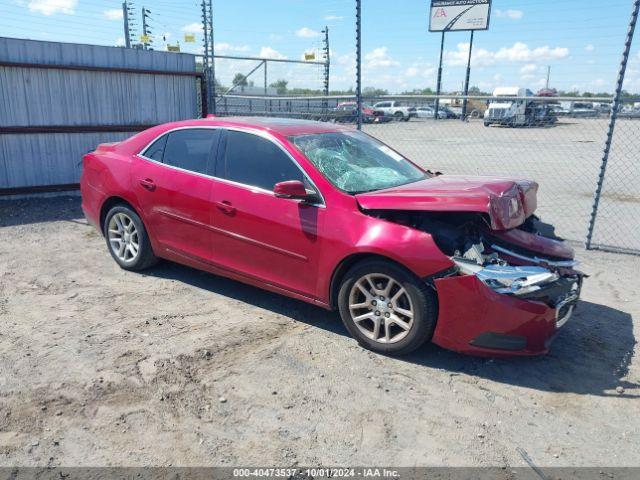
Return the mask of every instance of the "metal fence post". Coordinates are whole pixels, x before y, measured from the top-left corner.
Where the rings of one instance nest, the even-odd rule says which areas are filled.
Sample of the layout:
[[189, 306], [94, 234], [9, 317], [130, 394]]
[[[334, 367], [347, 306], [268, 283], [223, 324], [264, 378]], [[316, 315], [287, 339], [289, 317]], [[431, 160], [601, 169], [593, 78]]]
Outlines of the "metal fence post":
[[640, 8], [640, 0], [635, 0], [631, 16], [617, 79], [616, 87], [608, 130], [595, 194], [586, 241], [586, 248], [591, 250], [592, 244], [592, 239], [600, 200], [608, 161], [611, 148], [622, 91], [626, 68], [638, 15]]
[[362, 127], [362, 107], [361, 84], [361, 0], [356, 0], [356, 97], [357, 119], [357, 127], [360, 131]]

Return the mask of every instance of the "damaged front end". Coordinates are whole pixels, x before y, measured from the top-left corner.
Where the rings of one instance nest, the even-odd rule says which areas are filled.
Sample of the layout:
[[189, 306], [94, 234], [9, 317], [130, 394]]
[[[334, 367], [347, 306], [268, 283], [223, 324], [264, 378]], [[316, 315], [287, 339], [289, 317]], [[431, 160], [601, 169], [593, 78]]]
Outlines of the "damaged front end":
[[584, 275], [576, 269], [573, 250], [560, 238], [556, 236], [553, 227], [531, 214], [519, 226], [506, 230], [496, 230], [485, 214], [468, 212], [429, 212], [384, 210], [371, 214], [424, 231], [430, 234], [441, 251], [450, 257], [456, 267], [444, 274], [428, 280], [437, 291], [440, 313], [433, 341], [444, 347], [469, 353], [492, 355], [507, 351], [511, 354], [535, 354], [547, 352], [551, 339], [570, 317], [577, 303]]

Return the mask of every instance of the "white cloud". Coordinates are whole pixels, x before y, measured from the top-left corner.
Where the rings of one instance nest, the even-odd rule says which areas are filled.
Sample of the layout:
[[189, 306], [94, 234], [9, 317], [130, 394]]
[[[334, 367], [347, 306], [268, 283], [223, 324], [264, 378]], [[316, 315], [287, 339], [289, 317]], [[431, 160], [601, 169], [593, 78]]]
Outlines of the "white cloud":
[[338, 63], [341, 65], [351, 65], [351, 64], [355, 65], [355, 60], [352, 54], [345, 54], [343, 55], [339, 55], [337, 58]]
[[267, 47], [263, 46], [260, 51], [259, 56], [259, 57], [264, 58], [282, 59], [286, 59], [287, 57], [271, 47]]
[[32, 12], [36, 12], [48, 16], [58, 13], [71, 14], [75, 14], [75, 7], [77, 6], [78, 0], [31, 0], [28, 5], [29, 10]]
[[[558, 47], [552, 48], [548, 46], [537, 47], [532, 49], [526, 44], [521, 42], [516, 42], [512, 47], [503, 47], [496, 51], [492, 51], [480, 48], [473, 50], [472, 59], [472, 64], [478, 66], [486, 66], [493, 65], [497, 63], [507, 63], [541, 61], [546, 61], [566, 58], [569, 54], [569, 49], [564, 47]], [[445, 59], [447, 64], [455, 66], [462, 66], [466, 65], [469, 47], [469, 43], [458, 43], [457, 50], [445, 52]]]
[[115, 45], [119, 47], [124, 47], [126, 44], [125, 39], [122, 37], [118, 37]]
[[548, 46], [537, 47], [531, 50], [526, 44], [517, 41], [512, 47], [508, 48], [503, 47], [496, 52], [495, 56], [496, 60], [505, 60], [511, 62], [515, 62], [537, 60], [549, 60], [565, 58], [569, 55], [569, 49], [565, 47], [558, 47], [552, 48]]
[[123, 17], [123, 13], [122, 9], [111, 9], [103, 11], [103, 15], [104, 17], [109, 20], [121, 20]]
[[496, 9], [494, 13], [496, 17], [501, 17], [513, 19], [521, 19], [523, 16], [523, 11], [520, 10], [510, 9], [504, 11], [502, 10]]
[[417, 76], [419, 73], [419, 69], [416, 67], [410, 67], [406, 69], [404, 73], [404, 76], [409, 77], [409, 78]]
[[387, 47], [379, 47], [364, 55], [365, 64], [363, 65], [367, 68], [384, 68], [396, 66], [400, 66], [400, 63], [389, 56]]
[[318, 36], [319, 34], [320, 33], [307, 27], [302, 27], [295, 32], [296, 36], [303, 38], [313, 38]]
[[584, 47], [585, 51], [590, 52], [594, 51], [595, 49], [594, 45], [590, 44], [589, 44]]
[[330, 15], [328, 15], [324, 17], [325, 20], [330, 21], [340, 21], [344, 19], [344, 17], [342, 16]]
[[186, 33], [201, 33], [203, 30], [203, 24], [201, 23], [196, 22], [183, 26], [181, 30]]
[[250, 51], [250, 47], [247, 45], [234, 45], [224, 42], [219, 43], [215, 43], [215, 49], [216, 53], [235, 52], [246, 52]]
[[536, 76], [535, 74], [538, 70], [538, 66], [535, 64], [526, 64], [520, 68], [521, 79], [527, 81], [534, 79]]

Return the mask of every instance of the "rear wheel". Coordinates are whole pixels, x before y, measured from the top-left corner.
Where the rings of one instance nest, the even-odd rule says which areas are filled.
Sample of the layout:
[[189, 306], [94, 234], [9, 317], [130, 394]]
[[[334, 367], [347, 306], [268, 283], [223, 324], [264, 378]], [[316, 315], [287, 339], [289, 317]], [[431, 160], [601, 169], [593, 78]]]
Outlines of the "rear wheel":
[[403, 268], [391, 262], [382, 260], [371, 260], [356, 264], [345, 276], [340, 289], [338, 301], [341, 317], [346, 327], [354, 338], [364, 347], [380, 353], [398, 355], [406, 354], [419, 347], [432, 336], [436, 321], [437, 311], [435, 294], [424, 282]]
[[135, 211], [126, 205], [115, 205], [106, 215], [103, 227], [108, 248], [110, 253], [114, 259], [123, 269], [137, 271], [145, 269], [157, 263], [157, 259], [154, 254], [145, 228], [142, 221]]

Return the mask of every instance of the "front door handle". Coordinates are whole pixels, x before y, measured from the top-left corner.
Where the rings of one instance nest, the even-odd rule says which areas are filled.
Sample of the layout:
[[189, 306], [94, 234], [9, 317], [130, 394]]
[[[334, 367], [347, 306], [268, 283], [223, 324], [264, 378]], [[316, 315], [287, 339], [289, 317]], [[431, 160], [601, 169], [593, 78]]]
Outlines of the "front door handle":
[[156, 186], [152, 179], [147, 178], [145, 179], [141, 179], [139, 183], [144, 188], [150, 191], [154, 191], [156, 187]]
[[230, 215], [235, 213], [236, 209], [236, 208], [232, 206], [231, 202], [225, 200], [223, 201], [216, 201], [215, 203], [216, 207], [225, 213]]

